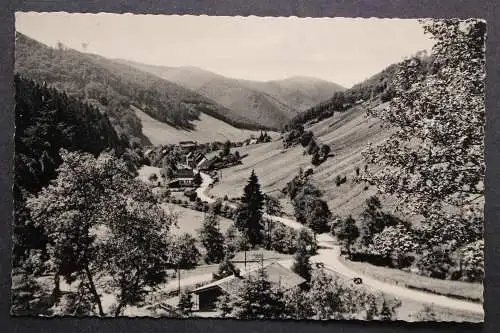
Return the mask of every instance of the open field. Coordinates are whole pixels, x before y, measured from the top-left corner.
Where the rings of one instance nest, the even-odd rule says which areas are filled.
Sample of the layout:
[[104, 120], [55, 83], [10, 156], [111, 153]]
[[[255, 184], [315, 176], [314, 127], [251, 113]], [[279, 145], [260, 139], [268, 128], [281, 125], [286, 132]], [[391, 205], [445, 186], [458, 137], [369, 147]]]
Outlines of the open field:
[[138, 172], [138, 179], [148, 184], [151, 184], [151, 181], [148, 179], [150, 175], [154, 173], [156, 174], [158, 178], [160, 178], [160, 174], [161, 168], [143, 165], [142, 167], [137, 170]]
[[[255, 131], [239, 129], [213, 117], [204, 114], [200, 114], [200, 120], [196, 120], [192, 122], [195, 126], [195, 130], [187, 130], [175, 128], [165, 123], [156, 120], [135, 107], [135, 113], [141, 121], [143, 133], [148, 137], [152, 144], [156, 145], [167, 144], [174, 144], [181, 141], [192, 140], [197, 141], [201, 143], [217, 141], [241, 141], [246, 139], [253, 135], [260, 135], [260, 131]], [[269, 133], [271, 135], [275, 137], [276, 133]]]
[[353, 262], [342, 258], [343, 263], [349, 267], [361, 273], [372, 277], [378, 280], [398, 285], [403, 285], [407, 287], [430, 292], [437, 294], [478, 302], [483, 302], [483, 285], [479, 283], [470, 283], [459, 281], [454, 281], [431, 278], [414, 274], [400, 270], [377, 266], [363, 262]]
[[[479, 323], [484, 321], [484, 315], [465, 311], [456, 309], [450, 309], [435, 305], [431, 305], [430, 308], [434, 315], [436, 319], [430, 321], [457, 322], [468, 322]], [[419, 319], [415, 316], [424, 309], [424, 305], [418, 302], [411, 300], [404, 299], [400, 308], [397, 309], [397, 315], [396, 320], [413, 321], [420, 321], [423, 319]]]
[[[198, 235], [198, 231], [201, 227], [204, 219], [204, 213], [177, 205], [169, 204], [164, 204], [168, 210], [172, 211], [178, 215], [177, 226], [172, 228], [172, 233], [179, 234], [188, 233], [195, 237], [199, 236]], [[233, 224], [232, 220], [219, 216], [220, 229], [223, 233]]]
[[[312, 130], [319, 143], [330, 144], [334, 156], [329, 158], [319, 166], [314, 168], [313, 180], [324, 193], [324, 197], [333, 213], [341, 215], [358, 214], [364, 209], [365, 199], [377, 192], [374, 186], [365, 188], [365, 184], [353, 182], [356, 166], [363, 172], [365, 163], [361, 154], [370, 142], [376, 144], [388, 136], [387, 130], [381, 128], [379, 122], [367, 118], [364, 110], [360, 107], [356, 107], [344, 113], [337, 113], [333, 117], [313, 125], [305, 130]], [[239, 149], [241, 155], [249, 154], [243, 160], [243, 164], [222, 170], [222, 179], [220, 183], [215, 185], [211, 192], [217, 196], [240, 196], [250, 174], [252, 170], [256, 170], [263, 192], [278, 195], [283, 187], [297, 174], [300, 168], [305, 169], [312, 166], [310, 156], [303, 154], [303, 149], [300, 145], [283, 151], [281, 140], [268, 143], [243, 147]], [[334, 181], [337, 175], [347, 177], [347, 182], [337, 187]], [[390, 201], [386, 201], [386, 205], [390, 210]]]

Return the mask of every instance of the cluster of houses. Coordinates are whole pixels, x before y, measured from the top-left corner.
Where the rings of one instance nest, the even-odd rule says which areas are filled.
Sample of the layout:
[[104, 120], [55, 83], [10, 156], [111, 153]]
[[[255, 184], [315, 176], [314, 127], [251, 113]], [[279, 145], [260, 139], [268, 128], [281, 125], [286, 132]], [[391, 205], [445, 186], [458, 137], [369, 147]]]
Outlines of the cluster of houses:
[[[193, 170], [200, 171], [217, 175], [217, 170], [240, 163], [242, 156], [237, 153], [224, 156], [220, 154], [209, 158], [203, 153], [203, 148], [195, 141], [182, 141], [178, 143], [178, 147], [182, 150], [185, 160], [178, 161], [178, 165], [183, 166], [177, 169], [169, 179], [164, 181], [168, 186], [174, 188], [188, 187], [193, 186], [193, 182], [196, 174]], [[145, 157], [154, 163], [158, 163], [171, 151], [171, 147], [161, 147], [153, 149], [149, 149], [144, 152]], [[238, 147], [244, 145], [255, 144], [261, 142], [261, 140], [267, 140], [271, 138], [266, 133], [261, 135], [258, 139], [252, 137], [242, 142], [236, 143], [232, 143], [232, 147]]]

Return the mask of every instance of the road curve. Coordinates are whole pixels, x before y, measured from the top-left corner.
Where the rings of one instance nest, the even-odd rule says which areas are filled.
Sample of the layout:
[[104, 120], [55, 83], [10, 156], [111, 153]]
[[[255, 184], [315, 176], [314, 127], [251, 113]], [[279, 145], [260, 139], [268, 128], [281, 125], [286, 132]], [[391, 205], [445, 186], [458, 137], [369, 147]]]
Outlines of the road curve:
[[[389, 294], [401, 299], [408, 299], [423, 303], [427, 303], [436, 305], [451, 309], [461, 310], [480, 314], [484, 314], [483, 304], [465, 301], [449, 297], [416, 290], [380, 281], [371, 277], [357, 272], [346, 266], [340, 259], [341, 252], [339, 246], [334, 244], [335, 240], [330, 234], [322, 234], [318, 236], [318, 244], [320, 248], [317, 255], [312, 257], [310, 261], [317, 262], [321, 262], [328, 268], [349, 279], [359, 277], [363, 280], [363, 284], [367, 285], [382, 292]], [[196, 191], [199, 198], [203, 201], [211, 203], [216, 201], [208, 195], [209, 185], [213, 183], [213, 179], [208, 174], [200, 173], [203, 181], [201, 185]], [[297, 229], [308, 228], [292, 219], [264, 214], [264, 217], [270, 220], [280, 222], [292, 228]], [[229, 206], [234, 207], [237, 205], [230, 203], [224, 203]]]

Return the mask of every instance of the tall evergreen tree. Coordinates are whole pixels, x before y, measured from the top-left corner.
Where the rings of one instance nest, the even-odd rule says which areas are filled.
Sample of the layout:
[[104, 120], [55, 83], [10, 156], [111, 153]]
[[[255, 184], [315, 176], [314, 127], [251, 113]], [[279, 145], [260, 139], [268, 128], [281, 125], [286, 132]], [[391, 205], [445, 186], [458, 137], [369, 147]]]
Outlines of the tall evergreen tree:
[[249, 242], [253, 246], [262, 243], [263, 237], [263, 230], [264, 228], [262, 216], [263, 215], [264, 197], [261, 191], [259, 181], [253, 169], [248, 182], [244, 189], [244, 192], [239, 209], [236, 216], [236, 225], [240, 231], [245, 232]]

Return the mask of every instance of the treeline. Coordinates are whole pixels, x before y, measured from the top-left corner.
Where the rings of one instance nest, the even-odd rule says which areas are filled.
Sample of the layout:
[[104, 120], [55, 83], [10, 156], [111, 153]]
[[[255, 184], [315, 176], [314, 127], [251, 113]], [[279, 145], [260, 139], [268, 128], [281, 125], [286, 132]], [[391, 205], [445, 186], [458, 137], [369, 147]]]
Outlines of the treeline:
[[[395, 94], [395, 90], [392, 84], [393, 79], [399, 67], [399, 64], [394, 64], [389, 66], [379, 73], [374, 75], [366, 80], [344, 91], [335, 93], [330, 99], [315, 106], [305, 111], [298, 114], [289, 121], [285, 128], [287, 131], [299, 125], [303, 125], [309, 122], [316, 122], [333, 116], [335, 112], [341, 112], [345, 111], [354, 105], [363, 101], [378, 99], [382, 102], [386, 102], [392, 99]], [[430, 72], [434, 70], [432, 66], [432, 58], [424, 54], [417, 55], [425, 64], [425, 71]]]
[[30, 80], [16, 75], [14, 80], [15, 84], [15, 122], [16, 126], [15, 139], [15, 172], [14, 187], [15, 209], [14, 238], [14, 265], [25, 257], [31, 249], [44, 247], [45, 243], [42, 230], [32, 224], [25, 206], [26, 197], [37, 192], [56, 177], [56, 170], [62, 162], [59, 150], [63, 148], [72, 151], [80, 151], [87, 152], [95, 156], [106, 150], [114, 150], [115, 154], [123, 156], [129, 162], [128, 166], [130, 170], [134, 170], [140, 159], [140, 154], [128, 148], [129, 143], [119, 138], [107, 116], [95, 108], [78, 100], [45, 85], [37, 84]]
[[330, 156], [331, 148], [328, 144], [324, 144], [318, 143], [317, 139], [312, 131], [305, 131], [303, 125], [299, 124], [295, 124], [293, 128], [290, 128], [288, 132], [283, 135], [283, 147], [286, 149], [294, 146], [300, 144], [304, 147], [304, 155], [307, 154], [311, 156], [311, 163], [315, 166], [317, 166], [324, 162]]
[[433, 224], [424, 223], [414, 225], [385, 211], [378, 197], [372, 196], [367, 199], [365, 209], [360, 216], [334, 217], [331, 225], [333, 234], [340, 240], [344, 251], [352, 261], [366, 261], [375, 265], [415, 271], [419, 274], [435, 278], [467, 281], [472, 282], [481, 282], [484, 276], [484, 242], [482, 238], [482, 221], [476, 219], [464, 218], [451, 221], [433, 221]]
[[310, 171], [305, 172], [300, 168], [298, 175], [293, 178], [282, 191], [284, 193], [289, 197], [294, 208], [294, 214], [297, 221], [305, 225], [318, 234], [329, 231], [332, 214], [325, 200], [321, 199], [323, 194], [312, 182], [309, 176], [311, 175]]

